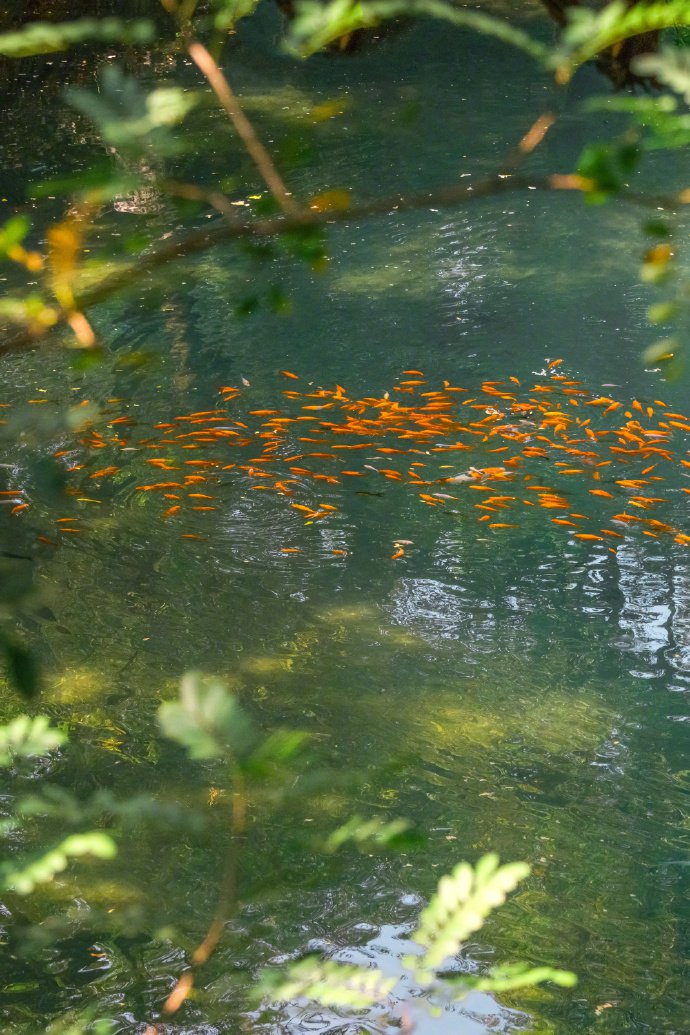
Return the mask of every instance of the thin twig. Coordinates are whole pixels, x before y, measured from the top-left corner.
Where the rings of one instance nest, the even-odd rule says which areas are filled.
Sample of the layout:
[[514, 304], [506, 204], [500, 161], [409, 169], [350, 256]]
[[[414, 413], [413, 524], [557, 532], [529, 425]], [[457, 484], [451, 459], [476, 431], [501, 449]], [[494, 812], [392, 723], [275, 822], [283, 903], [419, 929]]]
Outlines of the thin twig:
[[195, 184], [166, 179], [158, 184], [164, 193], [187, 200], [202, 202], [213, 208], [227, 220], [233, 226], [240, 222], [236, 208], [227, 196], [221, 191], [205, 188]]
[[[106, 300], [136, 281], [177, 259], [197, 254], [215, 246], [242, 239], [267, 239], [288, 231], [360, 222], [376, 216], [460, 206], [505, 193], [529, 190], [547, 191], [562, 190], [581, 192], [587, 190], [587, 183], [579, 175], [553, 175], [542, 177], [528, 177], [516, 175], [490, 177], [470, 185], [452, 185], [427, 193], [383, 198], [353, 206], [347, 210], [328, 212], [304, 211], [294, 216], [282, 216], [230, 224], [224, 221], [167, 240], [145, 253], [136, 261], [106, 276], [98, 283], [80, 292], [75, 289], [76, 306], [83, 312]], [[67, 323], [70, 315], [67, 310], [57, 310], [51, 327], [31, 330], [25, 328], [0, 340], [0, 355], [34, 347], [51, 332]], [[690, 203], [690, 191], [672, 195], [647, 195], [630, 192], [621, 195], [619, 200], [648, 208], [673, 210]]]
[[502, 171], [504, 173], [516, 170], [526, 159], [542, 142], [546, 134], [556, 121], [557, 113], [551, 109], [547, 110], [540, 114], [520, 140], [512, 152], [508, 154], [503, 164]]
[[[190, 968], [182, 974], [164, 1003], [161, 1014], [164, 1019], [170, 1018], [178, 1011], [193, 989], [196, 974], [212, 955], [222, 938], [226, 924], [235, 906], [236, 898], [238, 841], [246, 832], [247, 806], [246, 789], [242, 775], [238, 773], [235, 777], [235, 789], [232, 796], [231, 821], [231, 831], [225, 857], [222, 882], [214, 915], [205, 935], [192, 954]], [[156, 1025], [148, 1025], [144, 1035], [161, 1035]]]
[[294, 215], [299, 212], [299, 207], [288, 191], [269, 153], [259, 139], [222, 71], [205, 46], [195, 39], [186, 43], [188, 54], [205, 77], [232, 123], [265, 182], [278, 203], [286, 214]]

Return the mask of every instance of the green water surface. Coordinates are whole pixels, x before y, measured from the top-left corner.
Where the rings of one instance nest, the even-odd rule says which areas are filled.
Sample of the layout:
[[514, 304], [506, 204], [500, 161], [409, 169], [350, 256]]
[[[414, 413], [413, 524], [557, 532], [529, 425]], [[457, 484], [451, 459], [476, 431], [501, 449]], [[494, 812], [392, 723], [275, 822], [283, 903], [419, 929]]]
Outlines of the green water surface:
[[[230, 477], [218, 491], [218, 510], [161, 521], [159, 501], [137, 491], [143, 459], [136, 450], [119, 458], [119, 474], [95, 486], [100, 504], [38, 497], [22, 526], [52, 538], [57, 516], [73, 516], [82, 532], [40, 552], [33, 569], [37, 596], [20, 621], [47, 673], [41, 708], [70, 725], [71, 751], [52, 765], [51, 779], [86, 797], [102, 788], [125, 797], [145, 791], [204, 810], [219, 776], [212, 766], [194, 765], [156, 733], [155, 713], [189, 667], [220, 674], [263, 725], [297, 727], [313, 735], [314, 767], [331, 767], [331, 787], [279, 810], [256, 809], [241, 866], [241, 906], [191, 999], [166, 1032], [355, 1032], [380, 1030], [378, 1013], [366, 1021], [303, 1005], [248, 1014], [244, 994], [260, 966], [298, 957], [308, 949], [398, 972], [410, 928], [441, 873], [490, 849], [532, 865], [532, 877], [482, 931], [459, 966], [520, 959], [572, 969], [581, 978], [576, 989], [528, 991], [499, 1003], [481, 995], [426, 1019], [414, 987], [398, 986], [424, 1034], [503, 1032], [687, 1032], [689, 790], [690, 590], [687, 550], [667, 540], [630, 536], [616, 549], [576, 541], [526, 511], [516, 528], [492, 534], [459, 508], [432, 508], [390, 481], [331, 486], [313, 496], [339, 506], [332, 518], [309, 526], [282, 498]], [[288, 257], [266, 264], [223, 247], [168, 271], [164, 301], [143, 286], [93, 314], [113, 356], [94, 371], [78, 375], [59, 352], [4, 360], [7, 402], [18, 405], [41, 390], [55, 409], [85, 397], [145, 425], [219, 405], [218, 386], [244, 381], [243, 408], [280, 406], [286, 367], [314, 386], [344, 385], [352, 395], [381, 395], [407, 367], [476, 391], [483, 378], [538, 378], [548, 358], [563, 357], [562, 371], [624, 401], [660, 397], [682, 411], [688, 384], [668, 385], [639, 358], [650, 337], [637, 271], [644, 244], [635, 210], [586, 208], [578, 197], [544, 196], [535, 191], [447, 211], [433, 210], [334, 228], [329, 234], [329, 268], [317, 275]], [[290, 187], [299, 195], [348, 186], [360, 196], [425, 188], [490, 171], [549, 101], [552, 89], [519, 54], [427, 23], [402, 33], [373, 53], [296, 64], [274, 50], [272, 15], [241, 32], [230, 56], [234, 84], [266, 137], [287, 153], [304, 134], [313, 141], [311, 159], [288, 167]], [[209, 829], [140, 824], [124, 837], [114, 865], [86, 864], [61, 875], [46, 897], [7, 907], [8, 955], [0, 1013], [4, 1032], [40, 1032], [58, 1015], [90, 1005], [119, 1032], [141, 1032], [159, 1008], [214, 911], [225, 819], [220, 808]], [[410, 818], [428, 838], [417, 854], [322, 856], [316, 842], [352, 815]], [[583, 74], [532, 169], [570, 171], [588, 130], [579, 100], [606, 85]], [[93, 143], [51, 135], [54, 124], [31, 145], [16, 130], [14, 194], [33, 163], [49, 170], [71, 146], [77, 166]], [[56, 925], [68, 910], [66, 927], [35, 963], [19, 958], [12, 937], [47, 905]], [[291, 304], [278, 316], [264, 304], [245, 320], [234, 315], [239, 298], [268, 299], [277, 284]], [[224, 161], [219, 117], [207, 113], [209, 142], [199, 166], [217, 172]], [[102, 241], [130, 231], [135, 216], [124, 203], [102, 217]], [[344, 100], [345, 114], [313, 128], [308, 112], [333, 96]], [[675, 524], [687, 532], [681, 470], [668, 475]], [[48, 447], [36, 431], [9, 460], [20, 465]], [[155, 359], [138, 368], [120, 361], [133, 349]], [[389, 560], [400, 539], [410, 540], [404, 559]], [[9, 543], [18, 537], [18, 518], [7, 519]], [[4, 714], [22, 709], [8, 689]]]

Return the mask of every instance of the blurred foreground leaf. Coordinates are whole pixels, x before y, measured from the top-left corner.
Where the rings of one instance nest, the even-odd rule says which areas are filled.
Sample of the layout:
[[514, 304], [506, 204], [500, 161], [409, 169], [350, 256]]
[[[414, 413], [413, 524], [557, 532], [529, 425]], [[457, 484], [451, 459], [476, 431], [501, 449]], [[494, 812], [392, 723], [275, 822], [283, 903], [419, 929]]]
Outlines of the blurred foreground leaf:
[[[415, 983], [440, 998], [460, 999], [472, 991], [505, 992], [548, 981], [566, 987], [576, 984], [575, 974], [546, 967], [533, 968], [524, 962], [495, 968], [481, 975], [467, 973], [438, 975], [438, 968], [448, 959], [457, 956], [464, 940], [481, 927], [486, 917], [530, 871], [526, 863], [514, 863], [501, 866], [496, 854], [488, 854], [479, 861], [474, 869], [466, 862], [460, 863], [451, 874], [441, 878], [437, 891], [422, 914], [417, 928], [410, 937], [425, 949], [424, 955], [408, 955], [402, 962], [411, 971]], [[397, 978], [387, 978], [376, 968], [359, 967], [309, 957], [283, 971], [265, 971], [256, 992], [270, 1001], [293, 1001], [298, 998], [308, 998], [328, 1007], [343, 1007], [356, 1010], [383, 1004], [397, 983]]]
[[117, 848], [112, 838], [104, 833], [96, 831], [72, 835], [66, 838], [56, 847], [20, 869], [15, 869], [8, 865], [0, 867], [0, 884], [7, 889], [22, 895], [30, 894], [37, 885], [51, 881], [56, 874], [66, 869], [70, 859], [89, 855], [102, 859], [112, 859], [117, 853]]
[[79, 87], [70, 87], [64, 92], [69, 103], [93, 122], [106, 143], [131, 157], [140, 157], [151, 152], [163, 156], [177, 153], [185, 147], [183, 139], [174, 135], [169, 129], [181, 121], [197, 103], [197, 95], [176, 86], [160, 86], [147, 93], [136, 79], [126, 75], [117, 65], [111, 65], [102, 70], [98, 92]]
[[311, 999], [327, 1007], [345, 1007], [351, 1009], [362, 1009], [380, 1002], [388, 996], [397, 981], [397, 977], [387, 978], [376, 968], [366, 968], [329, 961], [322, 961], [311, 957], [302, 960], [289, 969], [288, 975], [265, 971], [256, 992], [274, 1001], [292, 1001], [299, 998]]
[[396, 850], [419, 846], [421, 838], [410, 831], [412, 824], [404, 819], [387, 820], [378, 818], [364, 820], [359, 816], [353, 816], [349, 821], [331, 833], [323, 846], [331, 854], [347, 843], [354, 843], [359, 849], [386, 848]]
[[296, 17], [291, 25], [287, 45], [290, 51], [302, 57], [306, 57], [358, 29], [374, 27], [384, 21], [400, 17], [429, 16], [496, 38], [527, 53], [545, 65], [549, 59], [549, 48], [506, 20], [439, 0], [348, 0], [333, 0], [325, 5], [315, 0], [299, 0], [295, 5]]
[[214, 20], [215, 27], [220, 30], [225, 30], [230, 28], [238, 21], [242, 18], [251, 15], [257, 8], [259, 0], [216, 0], [216, 12]]
[[41, 715], [32, 718], [26, 715], [20, 715], [8, 724], [0, 727], [0, 766], [7, 767], [17, 758], [26, 758], [43, 757], [63, 745], [68, 739], [63, 732], [51, 726], [47, 716]]
[[236, 699], [219, 680], [194, 672], [187, 672], [181, 680], [179, 701], [164, 702], [159, 709], [158, 716], [160, 725], [165, 735], [187, 749], [191, 757], [196, 759], [225, 757], [229, 754], [239, 761], [247, 757], [257, 743], [257, 733], [251, 721]]
[[0, 34], [0, 54], [12, 58], [19, 58], [62, 51], [75, 44], [91, 41], [143, 44], [151, 42], [155, 37], [155, 25], [150, 19], [84, 18], [70, 22], [32, 22], [13, 32]]

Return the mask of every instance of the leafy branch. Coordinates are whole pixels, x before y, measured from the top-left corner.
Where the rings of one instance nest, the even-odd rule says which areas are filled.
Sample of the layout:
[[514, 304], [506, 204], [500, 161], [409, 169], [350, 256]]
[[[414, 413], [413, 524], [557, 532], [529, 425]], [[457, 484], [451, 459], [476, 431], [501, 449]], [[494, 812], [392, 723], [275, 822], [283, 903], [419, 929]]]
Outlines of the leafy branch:
[[578, 67], [606, 50], [617, 47], [633, 37], [677, 27], [690, 25], [690, 0], [668, 0], [662, 2], [625, 4], [624, 0], [614, 0], [598, 11], [578, 6], [568, 7], [568, 20], [561, 39], [561, 46], [552, 57], [552, 63], [556, 65], [558, 82], [567, 82]]
[[[526, 191], [575, 191], [587, 194], [596, 190], [597, 182], [579, 174], [553, 174], [545, 176], [513, 175], [500, 173], [469, 184], [453, 184], [427, 192], [405, 195], [391, 195], [352, 205], [348, 208], [322, 211], [311, 209], [294, 216], [282, 215], [251, 220], [241, 219], [220, 222], [171, 237], [151, 247], [134, 262], [124, 264], [87, 287], [74, 287], [75, 304], [82, 313], [103, 302], [152, 273], [177, 260], [196, 255], [222, 244], [238, 240], [268, 240], [287, 234], [296, 234], [306, 241], [309, 235], [333, 225], [355, 223], [396, 212], [429, 211], [439, 208], [452, 208], [476, 203], [485, 198]], [[33, 347], [51, 331], [70, 322], [71, 311], [49, 304], [34, 294], [23, 303], [19, 298], [4, 305], [4, 315], [14, 314], [15, 321], [29, 324], [13, 334], [7, 333], [0, 342], [0, 356]], [[646, 195], [627, 190], [621, 197], [631, 203], [650, 208], [675, 210], [678, 206], [690, 203], [690, 193], [683, 191], [673, 194]]]
[[[306, 737], [298, 732], [278, 731], [263, 738], [247, 713], [222, 682], [189, 671], [181, 680], [179, 700], [162, 703], [159, 709], [159, 723], [164, 734], [185, 748], [192, 759], [215, 759], [224, 762], [230, 791], [227, 839], [223, 863], [223, 872], [215, 910], [205, 935], [192, 953], [189, 968], [182, 973], [162, 1007], [161, 1015], [165, 1020], [175, 1014], [192, 992], [197, 972], [209, 959], [222, 939], [226, 924], [235, 907], [237, 878], [241, 841], [246, 831], [252, 792], [257, 785], [275, 780], [281, 781], [286, 765], [302, 747]], [[149, 1024], [146, 1035], [155, 1035], [160, 1029]]]
[[110, 836], [100, 831], [93, 831], [68, 836], [54, 848], [44, 853], [38, 858], [16, 869], [9, 864], [0, 864], [0, 888], [22, 895], [30, 894], [37, 885], [49, 882], [60, 872], [66, 868], [70, 859], [91, 856], [105, 860], [112, 859], [117, 853], [117, 847]]
[[[576, 177], [537, 177], [507, 176], [503, 179], [499, 175], [478, 181], [471, 185], [454, 184], [425, 193], [406, 195], [392, 195], [353, 205], [347, 209], [321, 211], [312, 209], [295, 216], [278, 216], [248, 220], [225, 221], [170, 237], [149, 249], [135, 261], [121, 266], [86, 288], [74, 287], [75, 305], [83, 312], [104, 301], [153, 272], [176, 260], [195, 255], [234, 240], [266, 240], [290, 233], [307, 237], [308, 233], [340, 223], [352, 223], [387, 214], [473, 204], [484, 198], [528, 189], [549, 190], [583, 190], [583, 182]], [[4, 314], [28, 325], [14, 334], [6, 334], [0, 344], [0, 355], [20, 351], [34, 345], [49, 332], [68, 323], [71, 315], [69, 310], [50, 304], [34, 294], [24, 302], [18, 299], [4, 306]]]
[[501, 18], [456, 6], [443, 0], [334, 0], [324, 5], [315, 0], [300, 0], [296, 5], [296, 16], [290, 28], [287, 47], [291, 52], [304, 58], [358, 29], [374, 27], [385, 21], [397, 18], [430, 16], [499, 40], [524, 52], [545, 66], [549, 64], [550, 49], [521, 29]]
[[[191, 29], [191, 13], [187, 5], [179, 4], [174, 0], [161, 0], [163, 7], [174, 15], [178, 23], [186, 52], [205, 78], [239, 136], [246, 150], [281, 209], [288, 214], [297, 214], [299, 207], [289, 192], [268, 151], [260, 140], [253, 126], [243, 109], [227, 78], [210, 52], [199, 39], [193, 37]], [[230, 28], [240, 18], [253, 11], [255, 5], [254, 0], [226, 0], [220, 4], [216, 19], [216, 27]]]
[[[438, 996], [457, 1000], [476, 990], [495, 993], [509, 991], [548, 981], [564, 987], [571, 987], [577, 982], [574, 973], [546, 967], [532, 967], [523, 963], [493, 968], [485, 975], [439, 975], [438, 970], [445, 961], [457, 956], [468, 936], [480, 928], [491, 911], [504, 902], [507, 896], [530, 871], [526, 863], [500, 864], [496, 854], [488, 854], [479, 861], [474, 869], [466, 862], [460, 863], [452, 873], [441, 878], [436, 892], [421, 916], [417, 927], [410, 937], [425, 950], [421, 956], [409, 955], [403, 962], [413, 976], [416, 984]], [[275, 1002], [306, 998], [327, 1006], [345, 1007], [357, 1010], [383, 1003], [392, 993], [397, 982], [396, 978], [386, 978], [380, 970], [309, 957], [283, 971], [265, 971], [257, 990], [258, 996]]]

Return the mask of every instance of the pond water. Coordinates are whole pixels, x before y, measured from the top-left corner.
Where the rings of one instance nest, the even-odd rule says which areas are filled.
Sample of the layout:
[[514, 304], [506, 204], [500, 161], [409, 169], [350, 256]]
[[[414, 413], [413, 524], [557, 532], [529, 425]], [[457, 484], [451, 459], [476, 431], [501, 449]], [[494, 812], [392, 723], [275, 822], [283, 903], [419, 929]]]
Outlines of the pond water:
[[[574, 990], [538, 989], [496, 1001], [479, 995], [429, 1018], [406, 979], [395, 989], [423, 1033], [546, 1032], [679, 1032], [687, 1030], [690, 593], [687, 545], [687, 431], [673, 428], [672, 457], [610, 453], [611, 436], [588, 439], [582, 420], [602, 432], [638, 418], [655, 428], [669, 408], [683, 417], [688, 383], [670, 384], [639, 360], [650, 336], [637, 269], [645, 246], [638, 212], [529, 191], [452, 209], [391, 216], [329, 232], [329, 267], [318, 275], [287, 257], [267, 263], [224, 247], [168, 271], [164, 302], [143, 289], [103, 306], [94, 319], [113, 357], [87, 373], [74, 373], [59, 352], [5, 360], [6, 402], [45, 414], [85, 398], [99, 405], [101, 443], [84, 433], [51, 440], [48, 451], [65, 451], [71, 495], [32, 495], [30, 508], [6, 520], [8, 544], [43, 536], [35, 566], [36, 597], [21, 622], [46, 671], [42, 709], [70, 726], [71, 751], [52, 765], [51, 780], [85, 797], [104, 789], [126, 798], [144, 791], [206, 811], [219, 775], [212, 765], [191, 764], [156, 732], [155, 711], [190, 667], [220, 675], [264, 727], [289, 726], [312, 734], [315, 768], [328, 767], [327, 792], [255, 811], [240, 866], [241, 906], [190, 1001], [165, 1032], [353, 1032], [383, 1030], [383, 1014], [356, 1019], [301, 1004], [274, 1012], [248, 1013], [243, 995], [260, 968], [317, 949], [336, 959], [370, 962], [398, 974], [416, 916], [442, 873], [489, 850], [531, 863], [532, 876], [469, 945], [458, 967], [520, 959], [572, 969], [581, 979]], [[289, 184], [299, 197], [344, 186], [363, 196], [424, 188], [492, 170], [553, 96], [518, 53], [428, 23], [408, 29], [374, 52], [297, 64], [275, 51], [276, 20], [269, 14], [242, 31], [228, 58], [234, 84], [279, 155], [304, 133], [314, 139], [312, 159], [289, 168]], [[54, 1016], [89, 1006], [121, 1032], [144, 1031], [203, 933], [217, 896], [225, 817], [202, 830], [140, 824], [124, 835], [116, 864], [75, 866], [39, 899], [10, 904], [6, 920], [11, 952], [0, 1013], [6, 1032], [43, 1031]], [[444, 412], [457, 421], [489, 418], [481, 431], [452, 434], [433, 421], [409, 438], [410, 413], [362, 451], [336, 455], [331, 446], [363, 441], [312, 421], [277, 432], [271, 417], [312, 416], [303, 405], [327, 406], [331, 423], [384, 414], [391, 399], [413, 411], [450, 387], [463, 388]], [[352, 814], [412, 820], [428, 840], [417, 853], [322, 855], [316, 843]], [[569, 171], [589, 129], [579, 103], [605, 84], [584, 73], [530, 169]], [[23, 140], [20, 126], [13, 144], [18, 173], [3, 186], [16, 199], [26, 169], [58, 167], [70, 139]], [[12, 934], [48, 901], [60, 938], [42, 949], [42, 965], [18, 960]], [[567, 425], [585, 458], [540, 444], [551, 403], [580, 423]], [[260, 490], [265, 442], [275, 442], [288, 492]], [[126, 199], [101, 222], [101, 240], [130, 232], [138, 205]], [[224, 160], [220, 121], [208, 113], [208, 147], [198, 164], [218, 172]], [[42, 443], [39, 418], [9, 459], [23, 470]], [[344, 115], [312, 126], [309, 111], [339, 97]], [[530, 507], [536, 485], [567, 502]], [[261, 305], [250, 317], [236, 316], [238, 300], [257, 297]], [[623, 404], [609, 415], [587, 404], [603, 396]], [[192, 424], [182, 418], [217, 410], [221, 422]], [[95, 146], [75, 134], [74, 165]], [[169, 495], [138, 487], [170, 478]], [[486, 382], [501, 381], [506, 399], [487, 394]], [[344, 404], [379, 400], [367, 415]], [[291, 304], [271, 312], [277, 286]], [[427, 382], [395, 395], [401, 379]], [[140, 366], [122, 361], [133, 350], [149, 361]], [[22, 707], [11, 694], [4, 715]]]

